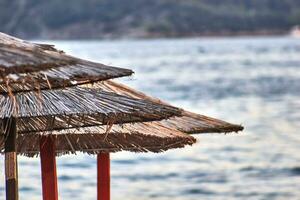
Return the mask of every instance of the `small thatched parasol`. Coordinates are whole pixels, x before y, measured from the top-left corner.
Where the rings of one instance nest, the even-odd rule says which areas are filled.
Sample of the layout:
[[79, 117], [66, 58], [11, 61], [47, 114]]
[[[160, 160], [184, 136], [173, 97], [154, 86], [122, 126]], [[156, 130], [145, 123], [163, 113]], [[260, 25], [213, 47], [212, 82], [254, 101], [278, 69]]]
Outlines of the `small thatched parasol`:
[[[169, 128], [162, 125], [158, 122], [145, 122], [143, 123], [136, 123], [132, 124], [130, 123], [119, 125], [114, 125], [110, 128], [108, 125], [87, 127], [74, 129], [67, 129], [59, 131], [32, 133], [18, 133], [17, 140], [17, 153], [26, 156], [31, 157], [39, 155], [40, 151], [40, 137], [52, 137], [55, 141], [55, 147], [56, 157], [65, 154], [76, 154], [76, 152], [81, 152], [91, 154], [98, 154], [104, 152], [116, 152], [120, 151], [143, 152], [152, 152], [156, 153], [165, 151], [169, 149], [184, 147], [186, 145], [191, 145], [197, 141], [193, 137], [175, 129]], [[3, 153], [4, 147], [4, 135], [0, 135], [0, 149]]]
[[[6, 200], [18, 200], [17, 181], [17, 171], [16, 140], [21, 140], [33, 146], [38, 138], [40, 142], [42, 167], [43, 172], [49, 171], [49, 166], [54, 167], [55, 159], [53, 145], [52, 137], [40, 137], [40, 132], [55, 131], [100, 125], [106, 125], [102, 140], [107, 138], [107, 134], [114, 124], [121, 124], [125, 122], [135, 122], [159, 120], [174, 116], [180, 116], [182, 111], [174, 107], [162, 105], [149, 101], [119, 95], [99, 89], [82, 88], [76, 85], [98, 81], [131, 74], [130, 70], [110, 67], [75, 58], [68, 56], [48, 45], [37, 45], [8, 36], [0, 33], [0, 102], [1, 110], [0, 115], [1, 137], [4, 141], [6, 186]], [[43, 181], [43, 185], [55, 189], [56, 171], [50, 168], [50, 176], [43, 174]], [[122, 144], [116, 143], [108, 147], [131, 148]], [[70, 139], [57, 141], [66, 142], [72, 145]], [[82, 135], [87, 141], [93, 138]], [[52, 191], [50, 188], [46, 193], [51, 195]], [[195, 142], [189, 138], [193, 142], [182, 142], [187, 144]], [[158, 140], [153, 136], [153, 142]], [[39, 137], [32, 137], [35, 133]], [[86, 142], [81, 145], [87, 146]], [[20, 133], [20, 138], [16, 136]], [[76, 86], [71, 88], [68, 86]]]
[[[98, 199], [103, 199], [108, 200], [110, 195], [110, 164], [109, 153], [125, 150], [135, 152], [161, 152], [175, 148], [181, 148], [187, 145], [191, 145], [196, 142], [195, 138], [177, 130], [165, 127], [157, 122], [142, 122], [133, 124], [127, 123], [127, 124], [108, 126], [110, 125], [95, 126], [76, 129], [65, 129], [60, 131], [25, 133], [19, 133], [16, 139], [17, 153], [23, 155], [31, 157], [40, 154], [41, 158], [43, 195], [43, 200], [57, 200], [58, 196], [57, 188], [56, 165], [55, 156], [72, 153], [81, 152], [98, 155]], [[5, 150], [5, 135], [0, 135], [0, 147], [1, 151]]]

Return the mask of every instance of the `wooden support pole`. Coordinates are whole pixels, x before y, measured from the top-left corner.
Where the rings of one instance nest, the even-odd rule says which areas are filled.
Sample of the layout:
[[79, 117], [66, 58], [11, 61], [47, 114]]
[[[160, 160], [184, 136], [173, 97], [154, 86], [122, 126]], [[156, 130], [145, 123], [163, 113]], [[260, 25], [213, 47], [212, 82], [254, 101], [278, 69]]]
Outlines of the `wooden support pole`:
[[101, 153], [97, 155], [97, 199], [100, 200], [110, 200], [110, 157], [109, 153]]
[[16, 143], [16, 119], [12, 117], [13, 118], [7, 118], [3, 120], [3, 128], [5, 135], [5, 169], [6, 189], [6, 200], [18, 200], [18, 181], [17, 164]]
[[49, 135], [47, 136], [41, 136], [40, 139], [40, 152], [42, 180], [42, 188], [43, 200], [58, 200], [58, 196], [57, 177], [56, 167], [55, 148], [55, 139], [53, 136]]

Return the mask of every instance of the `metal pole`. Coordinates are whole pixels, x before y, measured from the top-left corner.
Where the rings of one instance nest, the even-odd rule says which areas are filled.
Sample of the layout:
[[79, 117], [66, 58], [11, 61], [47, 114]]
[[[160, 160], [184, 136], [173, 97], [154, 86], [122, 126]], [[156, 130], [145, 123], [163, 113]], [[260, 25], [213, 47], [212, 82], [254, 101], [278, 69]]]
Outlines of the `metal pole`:
[[40, 154], [41, 164], [42, 182], [42, 186], [43, 200], [58, 200], [58, 196], [57, 177], [56, 167], [55, 148], [55, 138], [51, 136], [41, 136], [40, 139]]
[[100, 200], [110, 200], [110, 157], [109, 153], [101, 153], [97, 155], [97, 199]]
[[3, 121], [3, 128], [5, 135], [5, 169], [6, 189], [6, 200], [18, 200], [18, 181], [17, 164], [16, 143], [16, 119], [12, 117], [10, 118], [5, 118]]

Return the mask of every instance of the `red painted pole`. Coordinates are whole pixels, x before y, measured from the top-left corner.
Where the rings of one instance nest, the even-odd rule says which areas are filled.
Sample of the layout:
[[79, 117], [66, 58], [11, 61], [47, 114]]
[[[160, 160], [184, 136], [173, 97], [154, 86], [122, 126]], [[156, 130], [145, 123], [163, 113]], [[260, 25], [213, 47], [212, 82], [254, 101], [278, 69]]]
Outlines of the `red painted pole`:
[[110, 157], [109, 153], [101, 153], [97, 155], [97, 199], [100, 200], [110, 200]]
[[55, 147], [55, 138], [52, 136], [41, 136], [40, 139], [40, 155], [41, 161], [42, 181], [42, 186], [43, 200], [58, 200], [57, 178], [56, 168]]

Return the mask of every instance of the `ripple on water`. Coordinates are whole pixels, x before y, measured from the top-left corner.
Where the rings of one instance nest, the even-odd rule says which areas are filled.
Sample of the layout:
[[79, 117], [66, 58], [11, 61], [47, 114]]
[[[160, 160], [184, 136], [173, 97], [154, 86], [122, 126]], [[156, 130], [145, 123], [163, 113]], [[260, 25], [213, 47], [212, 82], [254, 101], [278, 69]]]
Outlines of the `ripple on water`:
[[251, 166], [245, 167], [244, 167], [239, 170], [239, 171], [244, 173], [246, 176], [254, 178], [260, 178], [264, 179], [269, 178], [279, 177], [296, 176], [300, 176], [300, 167], [295, 166], [297, 167], [283, 168], [275, 168], [269, 167], [265, 168]]
[[291, 175], [296, 176], [300, 176], [300, 166], [295, 166], [297, 167], [293, 167], [288, 169], [291, 174]]
[[168, 181], [168, 179], [179, 177], [179, 174], [177, 173], [169, 173], [165, 174], [143, 174], [123, 175], [119, 175], [115, 177], [118, 179], [128, 179], [130, 181], [151, 181], [160, 180], [164, 180]]
[[181, 193], [185, 194], [190, 195], [188, 194], [195, 195], [215, 195], [218, 193], [216, 192], [211, 190], [200, 188], [193, 188], [185, 190]]

